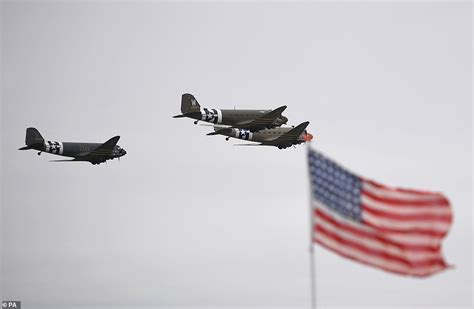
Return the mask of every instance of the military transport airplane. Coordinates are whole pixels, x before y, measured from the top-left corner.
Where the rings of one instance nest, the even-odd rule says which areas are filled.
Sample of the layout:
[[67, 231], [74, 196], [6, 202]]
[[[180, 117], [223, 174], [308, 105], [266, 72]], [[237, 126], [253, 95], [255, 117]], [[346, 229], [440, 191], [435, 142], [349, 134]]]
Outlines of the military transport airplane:
[[307, 132], [306, 128], [310, 122], [304, 122], [295, 127], [281, 127], [261, 130], [257, 132], [251, 132], [250, 130], [226, 127], [214, 125], [215, 132], [208, 133], [207, 135], [222, 135], [227, 136], [226, 140], [229, 140], [230, 137], [257, 142], [261, 142], [258, 144], [239, 144], [237, 145], [256, 146], [274, 146], [283, 149], [312, 140], [313, 136]]
[[238, 128], [250, 130], [252, 132], [258, 131], [267, 128], [275, 128], [287, 123], [288, 119], [287, 117], [281, 115], [286, 108], [286, 106], [282, 106], [274, 110], [246, 110], [236, 109], [232, 110], [226, 109], [210, 109], [201, 107], [195, 98], [192, 94], [182, 94], [181, 109], [182, 114], [174, 116], [173, 118], [182, 118], [186, 117], [196, 119], [194, 122], [196, 125], [199, 121], [203, 121], [218, 124], [227, 125], [233, 128]]
[[54, 160], [50, 162], [61, 162], [86, 161], [95, 165], [115, 158], [119, 158], [125, 155], [126, 151], [116, 144], [121, 136], [113, 137], [104, 143], [61, 142], [44, 141], [44, 139], [36, 128], [27, 128], [26, 132], [25, 147], [19, 148], [19, 150], [23, 150], [34, 149], [39, 151], [38, 156], [43, 152], [74, 158], [70, 160]]

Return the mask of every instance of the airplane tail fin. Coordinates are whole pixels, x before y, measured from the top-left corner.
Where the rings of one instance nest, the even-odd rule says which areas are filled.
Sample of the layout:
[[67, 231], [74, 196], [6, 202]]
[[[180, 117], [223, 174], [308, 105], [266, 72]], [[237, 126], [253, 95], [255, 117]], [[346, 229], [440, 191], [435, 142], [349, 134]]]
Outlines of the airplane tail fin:
[[26, 133], [25, 144], [26, 142], [27, 147], [36, 144], [42, 144], [46, 141], [44, 139], [36, 128], [30, 127], [31, 128], [27, 128]]
[[198, 102], [192, 94], [187, 93], [182, 95], [181, 106], [181, 110], [182, 114], [185, 114], [193, 112], [200, 112], [200, 106]]

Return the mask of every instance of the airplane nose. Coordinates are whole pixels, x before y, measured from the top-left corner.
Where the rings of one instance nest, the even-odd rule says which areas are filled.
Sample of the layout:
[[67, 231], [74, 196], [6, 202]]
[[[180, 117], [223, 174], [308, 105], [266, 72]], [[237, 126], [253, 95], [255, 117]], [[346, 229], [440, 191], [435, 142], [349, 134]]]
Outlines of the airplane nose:
[[313, 135], [309, 133], [308, 133], [304, 135], [304, 141], [307, 142], [311, 141], [313, 139]]
[[126, 150], [122, 149], [122, 155], [121, 153], [122, 156], [126, 155], [127, 151], [126, 153]]
[[284, 124], [286, 124], [288, 122], [288, 118], [284, 116], [281, 116]]

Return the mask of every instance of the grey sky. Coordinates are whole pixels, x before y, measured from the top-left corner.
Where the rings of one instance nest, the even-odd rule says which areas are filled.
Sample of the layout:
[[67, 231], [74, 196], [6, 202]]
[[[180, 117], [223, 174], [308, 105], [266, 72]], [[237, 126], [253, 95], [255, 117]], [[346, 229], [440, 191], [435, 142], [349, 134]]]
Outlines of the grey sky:
[[[223, 137], [204, 136], [211, 128], [194, 126], [191, 120], [170, 118], [178, 112], [182, 92], [192, 92], [203, 106], [225, 108], [273, 108], [285, 104], [291, 125], [310, 120], [309, 130], [315, 137], [313, 145], [358, 174], [392, 185], [443, 191], [451, 200], [456, 218], [444, 245], [444, 254], [456, 268], [423, 280], [392, 275], [348, 261], [316, 245], [318, 303], [323, 306], [396, 307], [443, 306], [472, 306], [472, 210], [471, 3], [448, 4], [302, 3], [201, 3], [197, 4], [92, 2], [2, 2], [2, 81], [1, 126], [2, 152], [1, 291], [4, 298], [22, 300], [26, 308], [45, 306], [125, 305], [218, 307], [233, 306], [276, 307], [307, 307], [309, 303], [308, 246], [308, 185], [304, 146], [282, 151], [273, 148], [235, 147]], [[54, 156], [38, 156], [32, 151], [19, 152], [27, 126], [36, 126], [45, 138], [60, 141], [104, 141], [119, 133], [120, 143], [129, 153], [120, 161], [96, 166], [86, 163], [48, 163]]]

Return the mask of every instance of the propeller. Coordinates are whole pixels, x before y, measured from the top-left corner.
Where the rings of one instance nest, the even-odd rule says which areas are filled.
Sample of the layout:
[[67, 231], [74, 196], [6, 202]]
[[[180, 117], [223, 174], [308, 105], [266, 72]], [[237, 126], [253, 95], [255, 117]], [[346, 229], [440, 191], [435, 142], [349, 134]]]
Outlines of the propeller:
[[309, 142], [313, 139], [313, 135], [309, 133], [308, 133], [304, 135], [303, 138], [305, 142]]

